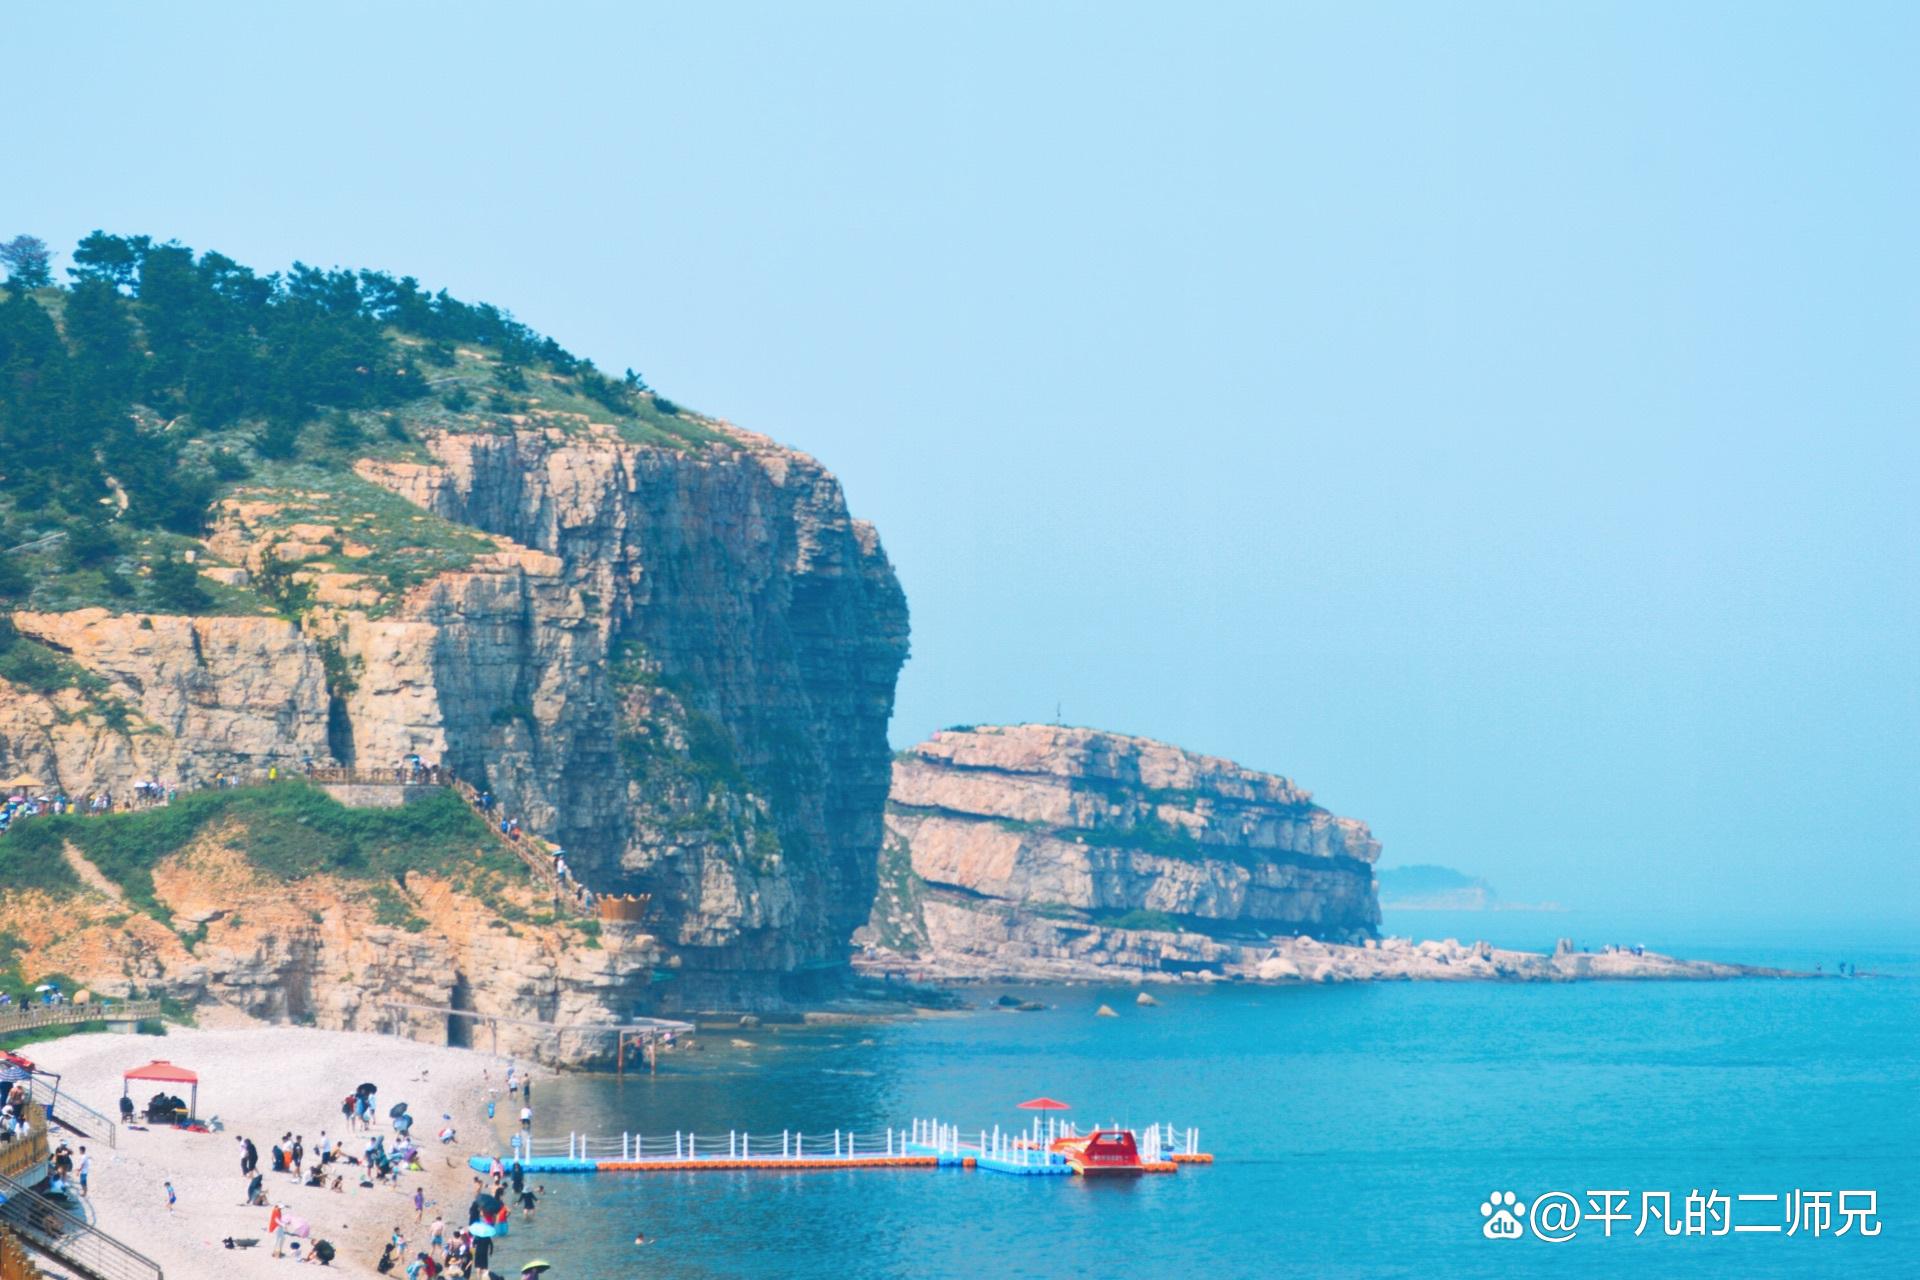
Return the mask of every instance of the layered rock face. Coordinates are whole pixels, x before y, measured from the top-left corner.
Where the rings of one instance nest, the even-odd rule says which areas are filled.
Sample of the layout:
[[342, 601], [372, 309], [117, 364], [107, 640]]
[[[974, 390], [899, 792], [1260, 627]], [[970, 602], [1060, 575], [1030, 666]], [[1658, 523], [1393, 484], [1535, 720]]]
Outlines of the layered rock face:
[[[605, 1063], [615, 1049], [611, 1027], [623, 1020], [633, 991], [664, 958], [658, 942], [632, 927], [603, 921], [589, 933], [578, 922], [524, 923], [543, 903], [530, 884], [515, 893], [519, 926], [500, 917], [501, 903], [478, 900], [451, 879], [411, 873], [403, 887], [413, 927], [381, 922], [381, 891], [365, 883], [321, 874], [294, 888], [256, 872], [224, 832], [214, 832], [154, 867], [154, 890], [171, 923], [135, 912], [89, 863], [68, 853], [94, 891], [62, 897], [0, 889], [0, 921], [26, 953], [25, 975], [68, 974], [99, 995], [160, 994], [189, 1003], [211, 1000], [254, 1017], [299, 1022], [328, 1029], [396, 1031], [442, 1042], [470, 1042], [555, 1064]], [[507, 1020], [481, 1031], [474, 1022], [406, 1007], [454, 1007]], [[546, 1021], [570, 1028], [562, 1034], [525, 1024]]]
[[[717, 426], [718, 442], [691, 449], [638, 444], [591, 425], [428, 437], [429, 462], [360, 462], [360, 476], [486, 538], [493, 549], [412, 586], [388, 608], [352, 573], [301, 572], [312, 602], [297, 624], [275, 617], [165, 617], [84, 612], [16, 615], [16, 625], [100, 678], [98, 687], [43, 694], [0, 684], [0, 763], [79, 796], [151, 776], [184, 783], [313, 761], [384, 767], [413, 752], [493, 789], [503, 812], [565, 847], [573, 869], [595, 891], [651, 893], [670, 980], [619, 999], [661, 1009], [763, 1004], [811, 995], [843, 970], [846, 941], [871, 902], [889, 765], [885, 729], [908, 634], [905, 601], [872, 528], [849, 518], [837, 482], [812, 459], [745, 432]], [[326, 548], [328, 531], [276, 525], [271, 502], [229, 500], [208, 540], [208, 550], [260, 578]]]
[[[543, 586], [567, 602], [529, 610], [544, 627], [473, 636], [474, 621], [491, 616], [464, 591], [411, 610], [433, 621], [446, 676], [435, 680], [446, 759], [462, 773], [485, 764], [490, 780], [532, 827], [562, 842], [594, 888], [654, 894], [662, 935], [682, 958], [676, 1002], [736, 1004], [807, 995], [840, 968], [846, 941], [871, 902], [888, 776], [885, 730], [908, 633], [905, 601], [872, 527], [850, 519], [836, 481], [810, 458], [744, 432], [697, 456], [610, 441], [528, 432], [444, 437], [432, 442], [437, 466], [363, 466], [363, 474], [437, 514], [548, 554], [555, 569]], [[379, 644], [393, 662], [410, 647], [398, 636]], [[531, 712], [501, 725], [503, 704]], [[420, 683], [396, 677], [394, 691]]]
[[1050, 954], [1139, 968], [1201, 967], [1218, 962], [1225, 944], [1279, 935], [1355, 940], [1372, 934], [1380, 921], [1371, 870], [1380, 848], [1361, 821], [1331, 815], [1291, 781], [1149, 740], [1083, 729], [1026, 725], [943, 731], [895, 760], [881, 892], [869, 937], [912, 955], [991, 959], [1011, 972]]

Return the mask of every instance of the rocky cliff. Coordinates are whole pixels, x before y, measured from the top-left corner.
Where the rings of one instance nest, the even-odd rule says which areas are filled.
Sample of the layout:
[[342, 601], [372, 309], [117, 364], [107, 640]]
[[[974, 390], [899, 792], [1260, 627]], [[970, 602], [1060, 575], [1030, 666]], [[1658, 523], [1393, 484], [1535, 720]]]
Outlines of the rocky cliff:
[[866, 939], [907, 956], [1023, 972], [1052, 955], [1139, 969], [1203, 968], [1243, 941], [1302, 934], [1345, 942], [1370, 937], [1379, 920], [1371, 870], [1380, 848], [1363, 823], [1328, 813], [1291, 781], [1142, 738], [1057, 726], [1023, 725], [943, 731], [894, 760], [879, 900]]
[[[218, 504], [198, 561], [208, 579], [258, 600], [220, 615], [176, 616], [92, 609], [16, 612], [14, 626], [67, 661], [77, 677], [64, 688], [0, 683], [0, 771], [28, 774], [71, 796], [125, 791], [137, 777], [191, 783], [313, 762], [385, 767], [414, 752], [490, 789], [526, 828], [562, 844], [575, 871], [595, 891], [652, 893], [662, 982], [648, 988], [651, 962], [627, 970], [603, 957], [543, 1000], [583, 999], [617, 1012], [760, 1004], [817, 993], [843, 970], [846, 941], [871, 902], [889, 765], [885, 729], [908, 634], [905, 602], [872, 528], [850, 518], [835, 479], [810, 458], [724, 424], [705, 423], [695, 440], [648, 441], [582, 416], [534, 412], [480, 427], [442, 421], [406, 449], [370, 451], [347, 476], [286, 473], [236, 490]], [[488, 980], [463, 968], [451, 921], [410, 944], [449, 986]]]
[[[499, 859], [452, 857], [431, 871], [410, 871], [389, 882], [323, 871], [289, 882], [262, 869], [248, 847], [260, 834], [238, 819], [221, 822], [151, 865], [151, 901], [137, 901], [69, 844], [65, 856], [84, 882], [78, 890], [0, 888], [0, 923], [23, 982], [50, 977], [98, 996], [159, 995], [194, 1007], [212, 1003], [257, 1018], [341, 1029], [396, 1031], [442, 1042], [473, 1043], [556, 1064], [605, 1063], [614, 1050], [614, 1036], [593, 1028], [622, 1022], [655, 966], [666, 962], [661, 946], [642, 929], [607, 921], [553, 920], [543, 895]], [[463, 1009], [504, 1019], [498, 1026], [426, 1012], [406, 1005]], [[535, 1021], [565, 1025], [564, 1035], [526, 1025]]]
[[1612, 946], [1586, 952], [1563, 939], [1551, 953], [1508, 950], [1485, 943], [1381, 937], [1373, 866], [1381, 849], [1362, 822], [1329, 814], [1291, 781], [1149, 740], [1083, 729], [1023, 725], [946, 730], [895, 758], [875, 910], [857, 938], [866, 945], [859, 967], [876, 976], [939, 981], [1244, 981], [1281, 984], [1395, 980], [1471, 981], [1694, 980], [1793, 975], [1777, 970], [1685, 960]]

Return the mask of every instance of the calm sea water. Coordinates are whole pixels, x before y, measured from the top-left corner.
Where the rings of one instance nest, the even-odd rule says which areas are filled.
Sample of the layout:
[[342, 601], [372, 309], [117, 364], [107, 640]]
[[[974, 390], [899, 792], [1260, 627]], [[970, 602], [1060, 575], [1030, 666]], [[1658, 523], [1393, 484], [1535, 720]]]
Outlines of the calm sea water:
[[[1161, 1008], [1135, 1008], [1132, 988], [1020, 990], [1053, 1006], [1041, 1014], [988, 1012], [880, 1026], [756, 1034], [750, 1051], [711, 1035], [707, 1052], [674, 1056], [657, 1078], [544, 1078], [537, 1097], [545, 1131], [875, 1129], [934, 1114], [971, 1126], [1020, 1123], [1012, 1103], [1043, 1092], [1072, 1102], [1080, 1119], [1196, 1124], [1217, 1165], [1127, 1182], [1012, 1178], [944, 1171], [549, 1176], [539, 1221], [517, 1227], [501, 1262], [548, 1257], [556, 1280], [654, 1275], [740, 1280], [981, 1275], [1266, 1277], [1607, 1276], [1883, 1276], [1920, 1274], [1920, 956], [1854, 948], [1849, 960], [1892, 976], [1854, 981], [1527, 985], [1380, 984], [1303, 989], [1161, 989]], [[1565, 1245], [1483, 1239], [1478, 1205], [1493, 1191], [1583, 1193], [1603, 1187], [1642, 1191], [1784, 1194], [1797, 1190], [1875, 1189], [1883, 1232], [1873, 1239], [1743, 1234], [1714, 1237], [1602, 1236], [1588, 1223]], [[1832, 968], [1832, 947], [1763, 958]], [[1766, 1222], [1777, 1209], [1767, 1204], [1735, 1219]], [[660, 1238], [650, 1249], [630, 1244], [636, 1228]], [[1092, 1016], [1103, 1001], [1123, 1016]]]

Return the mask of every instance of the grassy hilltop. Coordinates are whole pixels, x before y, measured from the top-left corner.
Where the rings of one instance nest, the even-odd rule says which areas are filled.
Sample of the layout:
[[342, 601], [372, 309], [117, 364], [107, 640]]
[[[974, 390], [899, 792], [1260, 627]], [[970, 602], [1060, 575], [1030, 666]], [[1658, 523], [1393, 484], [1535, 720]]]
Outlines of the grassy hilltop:
[[[104, 606], [113, 610], [179, 613], [297, 613], [302, 604], [292, 571], [321, 564], [342, 549], [327, 546], [263, 579], [236, 586], [198, 572], [209, 564], [200, 542], [217, 502], [233, 496], [277, 512], [270, 519], [331, 527], [353, 542], [354, 567], [389, 597], [488, 548], [473, 531], [421, 512], [352, 473], [357, 458], [425, 459], [419, 438], [432, 430], [503, 431], [527, 424], [566, 429], [598, 421], [636, 442], [691, 449], [715, 438], [708, 426], [650, 390], [635, 372], [612, 378], [492, 305], [467, 303], [382, 272], [294, 268], [264, 277], [216, 252], [96, 232], [76, 247], [66, 286], [18, 262], [0, 297], [0, 593], [0, 611]], [[0, 625], [0, 676], [34, 687], [72, 681], [75, 673]]]

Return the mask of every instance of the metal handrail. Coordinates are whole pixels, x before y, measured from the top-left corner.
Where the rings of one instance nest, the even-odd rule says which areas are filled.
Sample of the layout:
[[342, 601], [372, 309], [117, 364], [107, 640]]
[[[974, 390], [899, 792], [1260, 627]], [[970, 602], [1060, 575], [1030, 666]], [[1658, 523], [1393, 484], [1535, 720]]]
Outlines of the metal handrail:
[[74, 1132], [104, 1141], [109, 1148], [117, 1149], [118, 1122], [111, 1116], [94, 1108], [70, 1094], [62, 1092], [56, 1086], [49, 1104], [49, 1118]]
[[30, 1247], [91, 1280], [165, 1280], [161, 1265], [73, 1213], [64, 1206], [13, 1178], [0, 1174], [0, 1191], [6, 1198], [0, 1205], [0, 1221], [5, 1221]]

